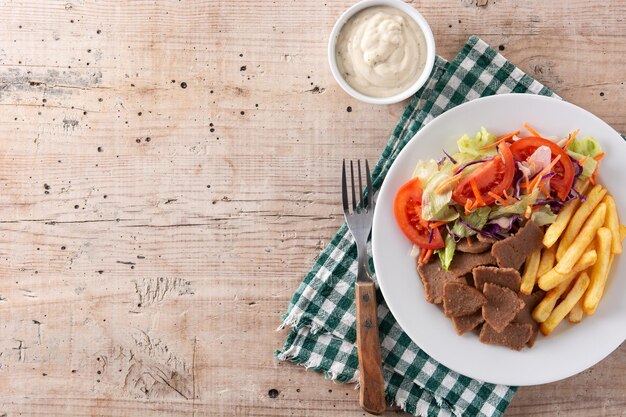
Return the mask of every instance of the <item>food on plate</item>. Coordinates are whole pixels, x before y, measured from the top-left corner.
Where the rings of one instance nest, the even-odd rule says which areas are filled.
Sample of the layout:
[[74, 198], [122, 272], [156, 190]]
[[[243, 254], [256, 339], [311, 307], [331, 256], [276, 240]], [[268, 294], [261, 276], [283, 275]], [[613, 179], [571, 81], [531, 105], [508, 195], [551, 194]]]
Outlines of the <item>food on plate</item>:
[[516, 316], [524, 307], [525, 303], [521, 300], [516, 292], [501, 286], [486, 282], [483, 287], [483, 293], [486, 299], [486, 303], [482, 307], [483, 316], [485, 320], [492, 328], [498, 332], [502, 332], [507, 325], [509, 325]]
[[586, 272], [582, 272], [576, 279], [573, 286], [566, 296], [554, 309], [546, 320], [540, 324], [540, 330], [544, 336], [548, 336], [565, 317], [584, 295], [585, 291], [589, 285], [590, 279]]
[[538, 285], [542, 290], [549, 290], [555, 287], [561, 283], [568, 280], [574, 274], [581, 272], [594, 265], [597, 260], [597, 253], [595, 249], [590, 249], [582, 255], [568, 274], [562, 274], [553, 269], [550, 270], [539, 278]]
[[466, 282], [463, 276], [471, 272], [476, 267], [482, 265], [491, 265], [495, 264], [495, 260], [489, 251], [478, 255], [463, 253], [458, 253], [453, 262], [446, 271], [439, 262], [433, 262], [423, 263], [418, 266], [418, 271], [424, 285], [427, 301], [434, 304], [442, 304], [443, 288], [446, 282], [453, 281]]
[[520, 291], [522, 294], [529, 295], [531, 294], [536, 282], [539, 265], [541, 257], [541, 249], [537, 249], [529, 255], [525, 262], [524, 274], [522, 278], [522, 282], [520, 287]]
[[597, 184], [589, 193], [587, 197], [570, 221], [557, 249], [556, 258], [559, 262], [580, 231], [584, 223], [601, 201], [606, 193], [606, 189]]
[[[561, 200], [565, 200], [567, 197], [573, 184], [575, 173], [573, 165], [569, 160], [568, 156], [565, 150], [552, 141], [539, 137], [529, 137], [513, 142], [510, 146], [511, 152], [517, 161], [527, 161], [540, 148], [548, 148], [554, 165], [551, 169], [552, 176], [549, 179], [549, 185], [552, 193], [557, 195]], [[549, 151], [544, 149], [544, 154]]]
[[342, 77], [354, 90], [371, 97], [390, 97], [404, 91], [417, 81], [426, 66], [426, 42], [424, 34], [415, 20], [402, 11], [390, 6], [376, 6], [363, 9], [348, 20], [341, 29], [336, 42], [336, 61]]
[[456, 331], [459, 336], [474, 329], [485, 321], [481, 310], [479, 310], [473, 314], [462, 316], [452, 317], [452, 321]]
[[543, 230], [533, 221], [529, 221], [515, 234], [507, 238], [493, 244], [492, 249], [492, 253], [496, 259], [498, 266], [504, 268], [512, 268], [519, 269], [530, 254], [542, 248]]
[[[541, 257], [537, 272], [537, 276], [541, 277], [553, 268], [555, 262], [556, 252], [557, 247], [553, 245], [549, 248], [544, 248], [541, 252]], [[544, 235], [544, 246], [545, 244], [545, 238], [547, 231]], [[558, 222], [558, 215], [557, 220]]]
[[[554, 268], [556, 272], [563, 274], [569, 273], [580, 258], [589, 244], [594, 239], [596, 232], [602, 225], [606, 212], [606, 205], [602, 203], [596, 207], [586, 223], [570, 246], [568, 247], [561, 260], [559, 260]], [[557, 252], [557, 260], [558, 258], [558, 250]]]
[[618, 254], [622, 252], [622, 245], [620, 235], [620, 227], [618, 215], [616, 206], [614, 198], [610, 195], [606, 195], [603, 201], [606, 205], [607, 209], [606, 217], [604, 227], [606, 227], [611, 231], [612, 239], [611, 250], [613, 254]]
[[456, 281], [449, 281], [444, 284], [443, 291], [443, 302], [444, 314], [449, 317], [456, 317], [469, 315], [480, 309], [487, 301], [484, 295], [475, 288], [462, 282]]
[[520, 351], [530, 340], [532, 336], [532, 326], [529, 324], [523, 324], [511, 323], [501, 332], [496, 331], [495, 329], [488, 324], [483, 325], [479, 337], [481, 342], [489, 344], [499, 345]]
[[577, 199], [575, 200], [571, 200], [566, 203], [563, 208], [558, 214], [555, 221], [548, 227], [544, 235], [543, 243], [546, 248], [553, 249], [556, 257], [556, 248], [558, 247], [553, 245], [559, 238], [569, 223], [571, 218], [581, 202]]
[[495, 284], [509, 289], [515, 292], [519, 291], [521, 283], [521, 278], [518, 270], [511, 268], [503, 268], [482, 266], [474, 268], [472, 272], [473, 278], [473, 282], [476, 288], [484, 289], [484, 284], [487, 283]]
[[482, 253], [490, 249], [493, 242], [485, 241], [478, 240], [471, 236], [468, 237], [457, 242], [456, 246], [456, 250], [458, 251], [470, 253]]
[[498, 146], [501, 157], [497, 158], [493, 157], [482, 161], [483, 163], [470, 173], [464, 176], [460, 172], [454, 174], [460, 176], [452, 194], [453, 200], [459, 204], [465, 206], [467, 202], [476, 199], [475, 203], [485, 206], [495, 202], [498, 194], [500, 194], [504, 191], [511, 185], [515, 171], [513, 155], [507, 146], [503, 145]]
[[561, 297], [570, 287], [572, 281], [576, 275], [576, 273], [572, 273], [567, 276], [565, 281], [555, 287], [546, 293], [545, 297], [540, 301], [532, 312], [532, 316], [536, 322], [541, 323], [547, 319]]
[[422, 202], [423, 190], [419, 178], [413, 178], [412, 180], [403, 185], [397, 194], [394, 203], [394, 214], [398, 224], [403, 232], [414, 244], [426, 249], [435, 249], [443, 247], [444, 243], [439, 228], [430, 227], [422, 218]]
[[529, 295], [526, 295], [522, 293], [519, 294], [520, 299], [524, 302], [525, 305], [523, 309], [519, 311], [512, 323], [527, 324], [531, 325], [532, 331], [531, 336], [527, 343], [527, 347], [532, 347], [537, 337], [539, 325], [532, 317], [532, 312], [538, 304], [545, 296], [545, 292], [541, 290], [538, 290]]
[[568, 315], [568, 319], [570, 323], [578, 323], [582, 320], [584, 313], [582, 305], [583, 301], [582, 297], [572, 309]]
[[394, 213], [399, 227], [414, 245], [412, 253], [417, 259], [417, 270], [424, 286], [426, 301], [441, 305], [459, 335], [479, 329], [481, 342], [519, 349], [533, 346], [539, 330], [547, 337], [567, 315], [570, 323], [577, 323], [595, 312], [610, 282], [609, 273], [615, 255], [621, 253], [625, 229], [620, 223], [614, 198], [598, 181], [598, 170], [604, 154], [598, 142], [590, 136], [579, 138], [577, 130], [562, 138], [545, 138], [527, 125], [523, 125], [531, 136], [523, 136], [519, 130], [496, 137], [484, 127], [473, 136], [463, 135], [457, 142], [458, 152], [445, 152], [440, 160], [419, 161], [410, 180], [399, 189], [394, 202]]
[[589, 288], [584, 297], [583, 306], [583, 311], [590, 315], [594, 313], [598, 305], [603, 294], [607, 279], [612, 257], [611, 251], [612, 239], [611, 232], [608, 228], [602, 227], [597, 230], [596, 245], [598, 256], [597, 262], [593, 266], [591, 270]]

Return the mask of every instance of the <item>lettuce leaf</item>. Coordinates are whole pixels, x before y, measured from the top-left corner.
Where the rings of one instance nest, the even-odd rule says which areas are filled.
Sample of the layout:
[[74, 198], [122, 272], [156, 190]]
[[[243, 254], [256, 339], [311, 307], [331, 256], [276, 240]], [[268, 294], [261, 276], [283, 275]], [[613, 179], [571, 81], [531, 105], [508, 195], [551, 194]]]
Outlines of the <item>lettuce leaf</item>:
[[458, 147], [460, 152], [471, 155], [475, 157], [480, 157], [488, 155], [492, 155], [496, 153], [496, 148], [492, 148], [484, 150], [479, 149], [496, 141], [496, 136], [490, 133], [482, 126], [481, 130], [471, 137], [466, 134], [461, 137], [457, 142]]
[[442, 172], [435, 172], [429, 179], [424, 188], [422, 199], [422, 218], [429, 221], [451, 221], [458, 218], [458, 213], [449, 206], [452, 196], [452, 189], [445, 193], [436, 193], [435, 190], [442, 182], [450, 178], [450, 174]]
[[[581, 175], [582, 178], [587, 178], [591, 176], [595, 170], [597, 166], [597, 161], [591, 157], [587, 157], [582, 166], [583, 169]], [[575, 152], [570, 149], [567, 151], [568, 155], [575, 159], [579, 161], [583, 159], [586, 155], [579, 153]]]
[[557, 217], [557, 215], [551, 210], [549, 205], [545, 205], [538, 210], [533, 212], [531, 216], [531, 220], [539, 226], [542, 226], [548, 224], [554, 223]]
[[539, 188], [535, 188], [530, 194], [522, 195], [520, 200], [515, 203], [508, 206], [496, 206], [491, 212], [489, 216], [490, 219], [496, 218], [504, 216], [508, 216], [512, 214], [524, 214], [528, 206], [535, 203], [539, 195]]
[[444, 166], [440, 168], [435, 160], [425, 160], [419, 161], [413, 173], [413, 177], [419, 178], [423, 187], [422, 204], [422, 218], [429, 221], [451, 221], [457, 218], [458, 214], [449, 207], [452, 195], [452, 189], [445, 193], [435, 193], [434, 190], [444, 181], [451, 177], [452, 164], [448, 167]]
[[590, 136], [586, 136], [586, 137], [574, 140], [568, 149], [572, 151], [582, 155], [588, 156], [592, 158], [603, 152], [600, 145], [597, 140]]
[[445, 239], [445, 247], [435, 251], [438, 255], [443, 269], [446, 271], [448, 270], [453, 259], [456, 247], [456, 243], [454, 239], [448, 234]]
[[432, 175], [439, 171], [439, 167], [438, 166], [437, 161], [430, 159], [432, 160], [420, 160], [417, 164], [414, 170], [413, 174], [413, 178], [418, 177], [423, 185], [429, 180]]
[[[480, 207], [473, 211], [468, 215], [460, 215], [461, 219], [472, 227], [476, 229], [481, 230], [485, 225], [488, 220], [490, 211], [491, 211], [490, 207]], [[461, 222], [458, 219], [454, 224], [451, 230], [454, 235], [461, 237], [466, 237], [471, 236], [476, 234], [476, 232], [467, 227]]]

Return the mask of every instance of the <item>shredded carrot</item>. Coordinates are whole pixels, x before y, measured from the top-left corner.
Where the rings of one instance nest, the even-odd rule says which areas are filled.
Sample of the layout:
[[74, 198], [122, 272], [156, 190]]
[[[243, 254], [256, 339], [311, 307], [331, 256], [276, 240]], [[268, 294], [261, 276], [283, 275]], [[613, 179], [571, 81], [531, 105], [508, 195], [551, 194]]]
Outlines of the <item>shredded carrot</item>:
[[432, 250], [434, 249], [428, 249], [426, 252], [425, 256], [423, 260], [423, 263], [428, 263], [434, 251]]
[[535, 188], [539, 183], [544, 175], [545, 175], [550, 172], [550, 170], [557, 164], [561, 157], [561, 155], [557, 155], [557, 156], [554, 160], [539, 173], [536, 176], [532, 181], [530, 185], [530, 189], [526, 188], [529, 192]]
[[503, 196], [504, 196], [507, 203], [508, 204], [514, 203], [517, 201], [513, 196], [508, 194], [506, 188], [503, 192]]
[[557, 155], [545, 169], [544, 167], [544, 175], [548, 173], [559, 161], [561, 159], [561, 155]]
[[579, 129], [578, 129], [571, 133], [570, 133], [568, 137], [566, 142], [563, 147], [564, 150], [567, 150], [571, 144], [572, 144], [579, 132]]
[[484, 200], [483, 200], [475, 180], [473, 177], [471, 180], [470, 178], [470, 185], [475, 198], [476, 198], [476, 204], [481, 206], [485, 206]]
[[498, 137], [494, 142], [490, 144], [480, 148], [480, 150], [484, 150], [496, 147], [501, 143], [506, 142], [511, 139], [513, 138], [513, 136], [517, 135], [521, 132], [519, 130], [514, 132]]
[[536, 211], [540, 210], [543, 206], [539, 205], [537, 206], [532, 206], [532, 210], [531, 208], [532, 211]]
[[444, 181], [435, 189], [435, 193], [440, 194], [441, 194], [448, 191], [448, 187], [460, 179], [462, 173], [459, 173]]
[[539, 186], [540, 190], [547, 196], [551, 196], [550, 195], [549, 191], [545, 188], [545, 185], [543, 181], [540, 181]]
[[527, 123], [524, 123], [523, 126], [525, 128], [534, 136], [541, 138], [543, 138], [536, 130]]
[[599, 159], [597, 165], [592, 175], [589, 179], [591, 183], [591, 184], [595, 185], [596, 183], [597, 177], [599, 170], [600, 166], [600, 162]]
[[602, 160], [605, 156], [605, 153], [603, 152], [593, 157], [594, 160], [598, 161]]
[[434, 229], [444, 225], [448, 222], [442, 221], [438, 221], [430, 224], [429, 227], [430, 229]]
[[473, 205], [473, 204], [472, 200], [468, 198], [466, 201], [464, 207], [466, 216], [467, 215], [469, 215], [472, 209]]
[[520, 130], [518, 130], [501, 136], [497, 138], [497, 140], [508, 139], [513, 138], [511, 137], [516, 136], [520, 134]]
[[426, 250], [422, 248], [420, 251], [418, 259], [418, 264], [423, 264], [423, 260], [424, 260], [426, 254]]
[[534, 189], [540, 181], [542, 176], [542, 174], [541, 172], [536, 175], [536, 176], [526, 187], [527, 191], [530, 193], [532, 189]]
[[580, 165], [584, 165], [587, 160], [588, 160], [589, 156], [585, 156], [578, 161]]
[[487, 194], [493, 198], [502, 205], [505, 206], [509, 206], [510, 204], [505, 200], [496, 194], [490, 191]]

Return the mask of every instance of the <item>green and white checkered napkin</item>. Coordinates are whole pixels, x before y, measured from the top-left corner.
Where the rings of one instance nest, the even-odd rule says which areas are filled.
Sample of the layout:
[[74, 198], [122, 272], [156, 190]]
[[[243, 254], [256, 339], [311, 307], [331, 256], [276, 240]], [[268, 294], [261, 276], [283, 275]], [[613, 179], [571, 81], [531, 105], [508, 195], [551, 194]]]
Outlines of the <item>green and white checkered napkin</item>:
[[[329, 378], [342, 382], [354, 382], [358, 380], [354, 285], [357, 270], [356, 247], [345, 223], [320, 255], [296, 292], [283, 319], [283, 326], [290, 326], [291, 330], [281, 351], [276, 352], [278, 359], [292, 361], [324, 374]], [[461, 375], [436, 362], [412, 342], [393, 317], [378, 291], [378, 314], [387, 401], [398, 405], [407, 412], [425, 417], [442, 416], [502, 416], [516, 391], [515, 387], [484, 383]], [[373, 172], [373, 185], [375, 190], [379, 189], [388, 170], [401, 150], [420, 128], [444, 112], [462, 103], [484, 96], [506, 93], [527, 93], [555, 96], [555, 94], [517, 68], [479, 38], [472, 35], [452, 63], [437, 57], [432, 74], [425, 86], [414, 96], [396, 127]]]

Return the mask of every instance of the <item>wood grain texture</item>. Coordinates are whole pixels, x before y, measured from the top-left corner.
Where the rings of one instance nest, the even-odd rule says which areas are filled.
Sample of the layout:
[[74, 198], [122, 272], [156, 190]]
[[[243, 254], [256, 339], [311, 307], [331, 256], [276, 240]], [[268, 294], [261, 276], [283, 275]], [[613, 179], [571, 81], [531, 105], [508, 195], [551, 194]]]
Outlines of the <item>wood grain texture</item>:
[[355, 282], [357, 340], [359, 367], [359, 401], [362, 408], [372, 414], [381, 414], [386, 410], [385, 397], [385, 388], [381, 360], [381, 350], [378, 326], [376, 295], [376, 287], [374, 282], [370, 280], [369, 282]]
[[[51, 2], [0, 0], [0, 325], [0, 415], [15, 416], [212, 416], [362, 415], [354, 386], [335, 384], [314, 373], [274, 360], [272, 351], [281, 346], [286, 333], [274, 331], [290, 297], [314, 259], [342, 221], [339, 177], [340, 161], [346, 157], [376, 160], [402, 111], [404, 104], [376, 107], [354, 101], [334, 83], [326, 62], [326, 38], [336, 18], [352, 1], [259, 1], [227, 0], [106, 2], [91, 0]], [[625, 132], [626, 2], [614, 0], [591, 4], [587, 1], [444, 0], [436, 2], [412, 1], [432, 25], [439, 54], [451, 60], [470, 34], [478, 34], [533, 77]], [[609, 358], [582, 374], [554, 384], [521, 389], [506, 414], [510, 416], [623, 416], [626, 408], [626, 348], [622, 345]], [[386, 415], [401, 414], [392, 407]]]

